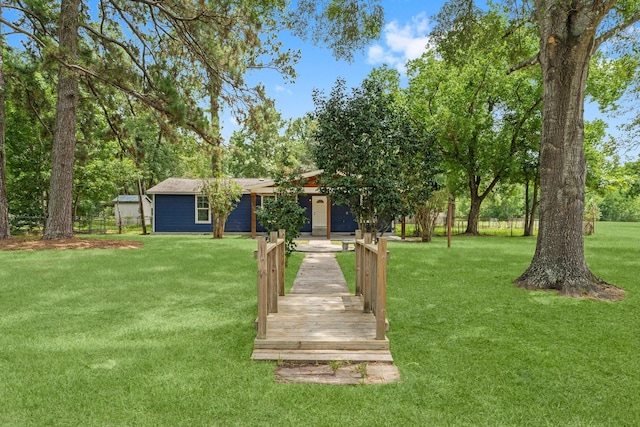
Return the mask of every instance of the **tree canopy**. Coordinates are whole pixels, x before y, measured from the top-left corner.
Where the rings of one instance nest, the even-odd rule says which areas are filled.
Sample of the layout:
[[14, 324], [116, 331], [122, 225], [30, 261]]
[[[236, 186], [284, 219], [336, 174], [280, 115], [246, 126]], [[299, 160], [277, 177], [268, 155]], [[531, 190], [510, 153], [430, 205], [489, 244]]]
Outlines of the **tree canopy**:
[[434, 139], [420, 123], [413, 121], [402, 104], [398, 102], [398, 94], [393, 90], [396, 77], [389, 69], [387, 73], [374, 73], [359, 87], [348, 92], [344, 81], [338, 80], [327, 99], [319, 92], [314, 94], [315, 109], [314, 118], [319, 122], [314, 137], [313, 154], [318, 167], [324, 170], [320, 178], [320, 190], [329, 195], [335, 203], [348, 205], [363, 230], [384, 229], [397, 217], [411, 212], [412, 195], [418, 194], [424, 202], [437, 187], [436, 176], [439, 171], [439, 157], [434, 145]]
[[[351, 49], [378, 35], [382, 22], [381, 10], [376, 1], [328, 2], [311, 11], [312, 2], [301, 2], [297, 5], [302, 14], [296, 14], [281, 0], [166, 2], [103, 0], [94, 3], [77, 0], [38, 0], [27, 2], [10, 2], [2, 5], [12, 11], [10, 20], [0, 16], [0, 22], [15, 32], [26, 36], [25, 48], [40, 62], [57, 68], [56, 89], [59, 101], [55, 109], [51, 177], [48, 192], [46, 238], [67, 237], [72, 235], [73, 175], [79, 100], [89, 93], [100, 101], [112, 132], [122, 135], [122, 113], [133, 105], [153, 111], [160, 126], [196, 135], [203, 147], [209, 147], [213, 175], [221, 172], [219, 113], [221, 108], [230, 109], [240, 119], [252, 121], [251, 113], [264, 111], [255, 107], [269, 102], [261, 86], [249, 87], [244, 78], [248, 69], [274, 69], [289, 79], [295, 76], [294, 64], [299, 53], [285, 48], [277, 38], [282, 30], [295, 30], [301, 34], [308, 34], [309, 28], [294, 17], [305, 16], [319, 25], [311, 32], [318, 43], [329, 45], [338, 57], [349, 57]], [[201, 102], [209, 98], [210, 118]], [[0, 209], [8, 204], [0, 202]]]
[[[434, 48], [409, 64], [409, 100], [415, 120], [423, 122], [436, 136], [445, 161], [450, 189], [453, 194], [459, 194], [465, 189], [471, 201], [466, 233], [478, 234], [478, 221], [481, 204], [499, 183], [507, 180], [517, 167], [515, 162], [521, 153], [531, 149], [531, 141], [538, 133], [536, 129], [540, 119], [542, 98], [539, 73], [535, 72], [507, 75], [505, 71], [513, 54], [513, 42], [504, 40], [495, 41], [496, 35], [508, 33], [507, 15], [498, 10], [483, 12], [474, 8], [470, 10], [463, 9], [465, 15], [456, 17], [455, 25], [447, 20], [452, 18], [445, 14], [448, 8], [438, 16], [439, 24], [435, 31]], [[516, 40], [520, 50], [530, 52], [536, 47], [531, 37], [524, 37]]]

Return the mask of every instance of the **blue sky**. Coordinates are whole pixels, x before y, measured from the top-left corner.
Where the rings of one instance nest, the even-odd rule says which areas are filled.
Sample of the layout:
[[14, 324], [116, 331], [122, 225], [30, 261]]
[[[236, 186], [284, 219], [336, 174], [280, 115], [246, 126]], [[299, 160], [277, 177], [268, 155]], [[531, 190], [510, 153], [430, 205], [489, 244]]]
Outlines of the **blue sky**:
[[[312, 91], [317, 88], [328, 94], [338, 78], [344, 78], [349, 88], [358, 86], [373, 68], [386, 64], [401, 71], [407, 60], [418, 58], [425, 50], [429, 33], [433, 26], [432, 18], [446, 1], [382, 0], [386, 22], [379, 39], [371, 43], [362, 52], [356, 52], [352, 62], [335, 60], [328, 49], [314, 46], [291, 36], [281, 37], [287, 47], [300, 49], [302, 57], [296, 67], [298, 76], [294, 83], [287, 83], [274, 71], [262, 70], [249, 76], [249, 81], [262, 83], [265, 87], [268, 95], [275, 100], [277, 109], [281, 112], [284, 118], [297, 118], [313, 110]], [[625, 116], [607, 117], [600, 113], [595, 105], [586, 104], [585, 119], [590, 120], [601, 118], [609, 123], [609, 132], [615, 136], [621, 135], [616, 126], [626, 120]], [[239, 128], [230, 113], [223, 115], [223, 135], [227, 141], [232, 132]], [[622, 150], [622, 154], [636, 156], [638, 152], [637, 146], [629, 152]]]
[[[379, 39], [368, 46], [363, 51], [355, 53], [352, 62], [335, 60], [330, 50], [307, 43], [290, 36], [281, 37], [287, 47], [300, 49], [302, 57], [296, 67], [298, 77], [294, 83], [287, 83], [276, 73], [272, 71], [262, 70], [250, 76], [249, 81], [262, 83], [266, 88], [268, 95], [276, 101], [276, 107], [282, 114], [284, 118], [297, 118], [313, 110], [312, 93], [314, 89], [320, 89], [328, 93], [338, 78], [345, 78], [348, 87], [358, 87], [371, 70], [384, 64], [402, 69], [407, 60], [417, 58], [424, 52], [427, 41], [427, 35], [431, 28], [430, 18], [438, 12], [444, 1], [382, 0], [386, 23]], [[239, 129], [228, 112], [223, 118], [223, 135], [227, 141], [233, 130]]]

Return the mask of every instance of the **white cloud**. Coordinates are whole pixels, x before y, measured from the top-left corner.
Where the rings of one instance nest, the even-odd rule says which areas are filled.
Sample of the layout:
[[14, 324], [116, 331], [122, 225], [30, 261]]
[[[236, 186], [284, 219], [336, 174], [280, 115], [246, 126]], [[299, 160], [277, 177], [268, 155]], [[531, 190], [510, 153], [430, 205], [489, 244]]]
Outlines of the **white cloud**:
[[384, 29], [384, 40], [385, 46], [377, 44], [369, 48], [367, 62], [374, 65], [381, 64], [386, 64], [397, 69], [404, 74], [405, 70], [406, 61], [418, 58], [428, 49], [429, 39], [428, 35], [429, 27], [429, 23], [426, 13], [423, 12], [411, 18], [412, 21], [401, 26], [398, 21], [393, 21], [386, 25]]
[[276, 85], [275, 87], [275, 91], [278, 92], [282, 92], [286, 93], [290, 95], [292, 95], [292, 91], [289, 89], [285, 87], [280, 85]]

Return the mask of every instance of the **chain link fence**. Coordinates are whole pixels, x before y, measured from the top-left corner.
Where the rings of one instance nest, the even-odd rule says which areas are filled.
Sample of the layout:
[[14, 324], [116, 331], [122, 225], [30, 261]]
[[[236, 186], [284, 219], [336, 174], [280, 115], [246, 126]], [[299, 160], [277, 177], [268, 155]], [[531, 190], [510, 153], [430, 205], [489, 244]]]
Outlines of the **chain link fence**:
[[[73, 225], [73, 231], [77, 234], [117, 234], [138, 233], [142, 233], [142, 222], [140, 216], [136, 217], [123, 217], [119, 223], [114, 215], [100, 215], [98, 216], [89, 216], [75, 217]], [[44, 216], [11, 216], [10, 221], [12, 234], [19, 235], [35, 235], [42, 234], [44, 228], [45, 220]], [[150, 232], [152, 217], [146, 217], [146, 224]]]

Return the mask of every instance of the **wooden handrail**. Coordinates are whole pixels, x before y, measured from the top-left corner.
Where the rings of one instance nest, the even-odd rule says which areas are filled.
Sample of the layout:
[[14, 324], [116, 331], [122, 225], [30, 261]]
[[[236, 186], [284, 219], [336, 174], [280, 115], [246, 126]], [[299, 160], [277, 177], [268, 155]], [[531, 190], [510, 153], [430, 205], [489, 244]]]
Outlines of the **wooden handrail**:
[[270, 232], [270, 243], [263, 237], [258, 237], [258, 248], [257, 252], [258, 266], [258, 312], [257, 339], [266, 339], [267, 314], [278, 312], [278, 295], [284, 296], [285, 259], [285, 231], [281, 230], [278, 232]]
[[356, 295], [363, 295], [363, 311], [367, 313], [372, 311], [376, 319], [376, 339], [381, 340], [386, 339], [386, 279], [387, 275], [386, 271], [388, 255], [387, 250], [387, 238], [380, 238], [377, 244], [372, 243], [372, 237], [371, 233], [362, 233], [359, 229], [356, 233], [356, 243], [355, 247], [356, 257]]

